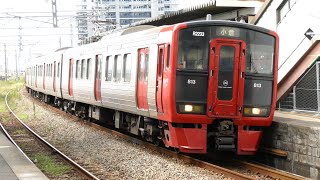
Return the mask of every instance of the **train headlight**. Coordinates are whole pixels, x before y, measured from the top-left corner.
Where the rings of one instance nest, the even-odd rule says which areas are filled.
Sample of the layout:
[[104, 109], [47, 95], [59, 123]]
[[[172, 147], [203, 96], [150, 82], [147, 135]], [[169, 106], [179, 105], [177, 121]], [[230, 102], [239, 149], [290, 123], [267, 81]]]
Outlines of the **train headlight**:
[[185, 108], [185, 112], [192, 112], [193, 110], [193, 106], [191, 105], [185, 105], [184, 110]]
[[244, 116], [262, 116], [266, 117], [269, 116], [270, 112], [269, 108], [251, 107], [245, 107], [243, 113]]
[[195, 114], [205, 114], [205, 105], [201, 104], [181, 104], [177, 105], [177, 107], [178, 113]]

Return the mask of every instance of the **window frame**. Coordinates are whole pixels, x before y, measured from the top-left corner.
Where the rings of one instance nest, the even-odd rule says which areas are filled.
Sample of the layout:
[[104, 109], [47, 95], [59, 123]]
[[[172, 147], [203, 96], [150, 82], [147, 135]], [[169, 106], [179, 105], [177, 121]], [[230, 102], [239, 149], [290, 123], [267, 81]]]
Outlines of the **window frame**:
[[86, 64], [86, 78], [88, 81], [91, 77], [92, 72], [90, 71], [91, 69], [90, 70], [92, 61], [91, 59], [93, 58], [88, 58]]
[[[113, 68], [111, 63], [112, 57], [112, 55], [108, 55], [110, 56], [107, 56], [105, 62], [106, 62], [105, 67], [105, 81], [112, 81], [113, 75]], [[110, 69], [110, 73], [109, 71]]]
[[[277, 24], [280, 24], [283, 19], [285, 18], [289, 11], [291, 11], [292, 7], [296, 2], [296, 0], [283, 0], [281, 4], [280, 4], [276, 10], [276, 18]], [[286, 10], [284, 11], [283, 12], [283, 17], [282, 14], [282, 10]], [[287, 8], [287, 10], [283, 9], [286, 8]]]
[[122, 70], [121, 63], [121, 54], [118, 54], [114, 56], [114, 59], [113, 64], [114, 62], [113, 71], [113, 78], [114, 82], [120, 82], [121, 80], [121, 68]]
[[86, 72], [86, 66], [85, 65], [86, 59], [82, 59], [81, 62], [81, 79], [84, 79], [85, 75], [84, 73]]
[[[123, 55], [123, 62], [122, 77], [124, 82], [129, 82], [131, 81], [131, 77], [132, 61], [132, 57], [131, 53], [127, 53]], [[129, 69], [126, 68], [129, 67]], [[129, 72], [126, 71], [128, 70]]]

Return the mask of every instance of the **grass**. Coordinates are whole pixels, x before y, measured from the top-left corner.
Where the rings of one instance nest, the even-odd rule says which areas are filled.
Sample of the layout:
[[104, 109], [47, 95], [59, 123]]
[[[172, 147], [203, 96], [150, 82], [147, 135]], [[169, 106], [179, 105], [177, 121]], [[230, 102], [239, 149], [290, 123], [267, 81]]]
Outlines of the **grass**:
[[25, 131], [23, 130], [16, 130], [15, 129], [14, 134], [25, 134]]
[[15, 81], [14, 79], [6, 81], [0, 81], [0, 113], [6, 112], [8, 111], [5, 104], [5, 97], [8, 92], [11, 92], [8, 98], [8, 99], [10, 106], [16, 107], [15, 106], [14, 101], [17, 100], [19, 100], [21, 97], [19, 93], [20, 89], [24, 87], [24, 78], [20, 78], [20, 80], [19, 81]]
[[18, 117], [23, 121], [29, 120], [27, 119], [30, 117], [26, 114], [17, 114]]
[[32, 159], [37, 164], [39, 168], [50, 175], [55, 176], [60, 176], [69, 171], [70, 171], [70, 167], [68, 166], [62, 165], [55, 162], [55, 160], [46, 155], [42, 154], [36, 154]]

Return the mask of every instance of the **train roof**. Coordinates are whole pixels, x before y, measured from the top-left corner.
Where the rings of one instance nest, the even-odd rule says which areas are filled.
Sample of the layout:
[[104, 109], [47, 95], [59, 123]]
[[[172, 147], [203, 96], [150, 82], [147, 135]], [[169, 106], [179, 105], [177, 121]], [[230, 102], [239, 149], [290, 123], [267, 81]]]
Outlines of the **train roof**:
[[183, 23], [181, 24], [187, 24], [188, 27], [198, 27], [206, 25], [206, 26], [210, 25], [215, 26], [226, 26], [237, 27], [241, 28], [250, 29], [255, 31], [259, 31], [265, 33], [269, 33], [270, 31], [269, 29], [263, 28], [259, 26], [253, 25], [250, 24], [233, 21], [221, 20], [202, 20], [200, 21], [191, 21]]
[[135, 33], [135, 37], [137, 34], [142, 35], [142, 34], [145, 35], [158, 33], [160, 32], [162, 28], [167, 27], [165, 26], [161, 26], [157, 27], [157, 26], [146, 25], [142, 25], [140, 26], [130, 27], [125, 29], [117, 30], [119, 31], [111, 32], [111, 33], [104, 36], [102, 38], [100, 41], [103, 41], [110, 40], [110, 38], [116, 38], [126, 36]]

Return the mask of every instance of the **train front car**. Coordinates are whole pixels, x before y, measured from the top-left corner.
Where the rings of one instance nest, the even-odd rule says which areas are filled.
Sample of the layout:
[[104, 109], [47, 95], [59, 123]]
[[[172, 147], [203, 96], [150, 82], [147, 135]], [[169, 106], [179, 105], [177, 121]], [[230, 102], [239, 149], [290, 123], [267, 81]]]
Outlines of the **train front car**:
[[168, 120], [159, 125], [164, 127], [164, 141], [167, 146], [178, 148], [181, 152], [192, 153], [206, 153], [212, 151], [233, 151], [238, 154], [247, 155], [256, 154], [262, 135], [263, 128], [271, 125], [275, 108], [276, 99], [277, 83], [278, 36], [274, 32], [255, 26], [242, 23], [222, 21], [203, 21], [178, 24], [173, 29], [172, 50], [171, 58], [172, 72], [164, 75], [163, 82], [168, 81], [167, 88], [163, 87], [163, 91], [170, 96], [163, 105], [164, 113], [158, 118]]

